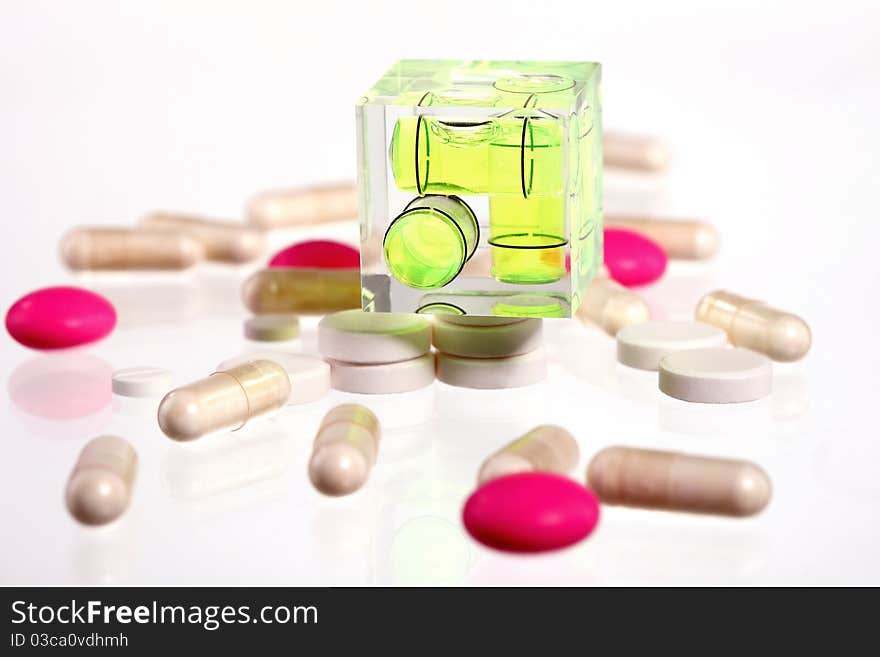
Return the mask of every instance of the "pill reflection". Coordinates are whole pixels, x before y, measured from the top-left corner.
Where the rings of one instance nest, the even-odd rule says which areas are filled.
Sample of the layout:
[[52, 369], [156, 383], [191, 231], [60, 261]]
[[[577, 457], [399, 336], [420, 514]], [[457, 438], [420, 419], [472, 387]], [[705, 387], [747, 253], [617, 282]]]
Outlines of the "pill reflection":
[[14, 370], [7, 381], [8, 394], [19, 417], [29, 433], [50, 438], [77, 439], [89, 434], [98, 433], [110, 421], [112, 395], [111, 388], [112, 366], [100, 358], [79, 350], [69, 351], [36, 356], [25, 361]]
[[166, 488], [174, 498], [183, 501], [198, 500], [250, 487], [280, 478], [286, 470], [289, 462], [289, 439], [279, 426], [253, 428], [253, 432], [244, 430], [232, 435], [229, 441], [219, 441], [181, 445], [169, 450], [163, 458], [161, 476]]
[[112, 525], [87, 531], [78, 530], [69, 555], [76, 582], [83, 585], [117, 585], [130, 581], [138, 543], [136, 539], [136, 519], [128, 514]]

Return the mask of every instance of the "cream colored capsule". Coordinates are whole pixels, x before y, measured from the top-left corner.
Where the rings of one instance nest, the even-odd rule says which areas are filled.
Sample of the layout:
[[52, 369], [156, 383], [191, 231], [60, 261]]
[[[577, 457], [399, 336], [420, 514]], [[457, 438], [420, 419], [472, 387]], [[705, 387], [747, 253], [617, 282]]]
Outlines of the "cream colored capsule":
[[245, 225], [183, 214], [164, 212], [154, 212], [143, 219], [142, 224], [144, 228], [179, 232], [189, 236], [202, 244], [207, 260], [232, 263], [244, 263], [253, 261], [262, 255], [266, 246], [265, 235], [259, 230]]
[[261, 193], [249, 201], [246, 212], [249, 223], [267, 229], [310, 225], [349, 219], [354, 220], [358, 218], [358, 202], [356, 186], [352, 183], [339, 183], [291, 189], [273, 190]]
[[590, 284], [583, 296], [576, 315], [583, 320], [587, 320], [598, 325], [609, 335], [614, 336], [623, 327], [644, 322], [650, 319], [650, 311], [645, 301], [628, 289], [609, 278], [597, 277]]
[[587, 484], [599, 497], [603, 504], [733, 516], [751, 516], [764, 509], [771, 498], [771, 484], [767, 475], [759, 466], [746, 461], [698, 456], [674, 452], [616, 446], [604, 449], [593, 458], [587, 469]]
[[158, 422], [161, 429], [168, 437], [178, 441], [189, 441], [215, 431], [239, 429], [251, 419], [279, 408], [285, 405], [291, 393], [290, 379], [287, 373], [280, 365], [268, 360], [254, 360], [213, 374], [208, 377], [169, 392], [161, 401], [158, 410]]
[[658, 243], [664, 250], [669, 258], [688, 260], [703, 260], [711, 258], [718, 252], [720, 241], [718, 233], [714, 226], [703, 221], [682, 219], [660, 219], [623, 215], [605, 215], [604, 222], [607, 227], [621, 228], [639, 233]]
[[662, 142], [647, 136], [636, 135], [605, 131], [603, 135], [603, 162], [606, 167], [629, 169], [651, 172], [658, 172], [666, 169], [669, 161], [668, 149]]
[[561, 427], [553, 425], [541, 425], [503, 447], [484, 461], [478, 474], [478, 485], [503, 476], [520, 472], [539, 471], [566, 474], [576, 467], [579, 457], [579, 450], [577, 442], [569, 432]]
[[253, 314], [297, 313], [302, 314], [324, 314], [361, 307], [361, 291], [359, 270], [347, 269], [267, 268], [254, 273], [242, 285], [242, 298], [245, 305]]
[[75, 271], [124, 270], [183, 270], [204, 259], [205, 253], [202, 245], [189, 236], [176, 232], [121, 228], [83, 227], [68, 232], [61, 241], [60, 250], [61, 258], [67, 267]]
[[65, 498], [68, 510], [78, 522], [88, 525], [101, 525], [111, 522], [123, 514], [130, 504], [137, 468], [137, 455], [132, 445], [123, 439], [112, 435], [104, 435], [92, 439], [82, 450], [67, 483]]
[[796, 315], [773, 308], [764, 302], [748, 298], [723, 290], [707, 293], [700, 301], [696, 310], [696, 319], [717, 326], [727, 332], [730, 341], [733, 345], [764, 353], [775, 361], [787, 362], [799, 360], [807, 354], [811, 346], [811, 331], [805, 321]]
[[308, 466], [309, 476], [316, 489], [325, 495], [336, 496], [349, 495], [364, 485], [376, 460], [381, 432], [379, 421], [368, 408], [356, 404], [344, 404], [331, 409], [323, 419], [314, 442], [312, 455]]

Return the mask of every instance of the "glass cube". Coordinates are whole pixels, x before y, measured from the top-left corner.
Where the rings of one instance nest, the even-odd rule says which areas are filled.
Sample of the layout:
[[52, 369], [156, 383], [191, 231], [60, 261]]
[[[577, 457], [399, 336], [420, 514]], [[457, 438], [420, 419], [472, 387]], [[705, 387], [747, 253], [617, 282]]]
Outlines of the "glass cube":
[[396, 63], [358, 103], [357, 113], [362, 292], [364, 311], [494, 316], [571, 317], [602, 260], [602, 154], [599, 63], [577, 62], [403, 60]]

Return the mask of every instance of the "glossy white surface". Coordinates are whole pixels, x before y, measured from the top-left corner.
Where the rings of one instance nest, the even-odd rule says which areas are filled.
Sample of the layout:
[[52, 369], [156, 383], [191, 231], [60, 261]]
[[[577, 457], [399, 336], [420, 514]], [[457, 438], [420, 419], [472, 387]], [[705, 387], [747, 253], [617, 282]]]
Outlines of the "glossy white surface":
[[[880, 8], [868, 3], [788, 3], [771, 10], [756, 1], [710, 12], [700, 2], [626, 3], [543, 2], [539, 21], [530, 2], [470, 3], [467, 15], [395, 0], [369, 3], [121, 3], [7, 3], [0, 12], [0, 168], [2, 309], [34, 287], [78, 281], [111, 295], [120, 311], [120, 327], [101, 344], [66, 354], [38, 354], [0, 337], [0, 359], [7, 392], [0, 409], [0, 526], [4, 527], [0, 583], [289, 584], [453, 583], [482, 584], [880, 584], [880, 445], [877, 416], [878, 245]], [[56, 252], [63, 231], [79, 223], [134, 225], [150, 209], [165, 207], [235, 218], [250, 195], [264, 188], [354, 177], [354, 101], [398, 56], [468, 56], [593, 59], [603, 60], [605, 126], [662, 135], [674, 146], [674, 166], [666, 177], [606, 176], [606, 209], [698, 216], [716, 223], [722, 235], [722, 253], [709, 265], [673, 263], [665, 279], [642, 292], [658, 318], [688, 318], [702, 293], [721, 286], [802, 315], [813, 328], [814, 349], [801, 364], [774, 364], [774, 393], [760, 402], [725, 406], [687, 404], [660, 394], [655, 375], [618, 365], [613, 338], [574, 322], [548, 321], [544, 327], [551, 367], [546, 383], [503, 391], [459, 390], [439, 383], [405, 395], [370, 397], [337, 393], [233, 433], [182, 446], [163, 437], [155, 422], [156, 401], [109, 397], [112, 370], [147, 363], [172, 369], [176, 381], [194, 380], [243, 349], [238, 286], [248, 271], [211, 265], [178, 276], [75, 278], [62, 269]], [[540, 557], [507, 556], [481, 548], [464, 536], [458, 514], [485, 456], [543, 421], [561, 424], [578, 436], [582, 455], [578, 478], [595, 451], [615, 443], [753, 459], [773, 479], [774, 499], [761, 517], [740, 521], [605, 507], [597, 533], [576, 548]], [[365, 489], [346, 499], [321, 498], [307, 481], [306, 466], [317, 425], [330, 405], [354, 399], [369, 404], [385, 426], [378, 462]], [[141, 469], [131, 510], [119, 524], [96, 531], [77, 526], [63, 507], [64, 482], [83, 444], [98, 433], [122, 434], [138, 448]], [[351, 224], [302, 233], [357, 240], [357, 226]], [[304, 320], [300, 350], [315, 353], [315, 320]], [[294, 234], [272, 235], [273, 248], [291, 242]]]

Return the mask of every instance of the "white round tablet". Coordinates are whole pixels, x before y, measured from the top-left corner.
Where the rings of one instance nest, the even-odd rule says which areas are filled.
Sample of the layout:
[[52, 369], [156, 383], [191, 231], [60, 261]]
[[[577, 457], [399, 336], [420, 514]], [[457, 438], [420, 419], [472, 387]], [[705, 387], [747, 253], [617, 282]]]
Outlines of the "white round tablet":
[[433, 334], [433, 343], [437, 350], [447, 354], [473, 358], [488, 358], [507, 357], [527, 353], [540, 347], [543, 343], [542, 320], [532, 319], [493, 326], [467, 325], [448, 322], [439, 317], [434, 321]]
[[727, 334], [719, 328], [709, 324], [693, 321], [674, 321], [650, 320], [644, 323], [626, 326], [617, 333], [617, 357], [619, 362], [633, 368], [656, 371], [662, 358], [668, 354], [690, 349], [721, 347], [727, 344]]
[[244, 323], [244, 336], [251, 340], [272, 342], [290, 340], [299, 337], [300, 329], [298, 316], [291, 314], [266, 314], [249, 317]]
[[547, 373], [547, 362], [543, 347], [525, 354], [504, 358], [467, 358], [440, 353], [437, 354], [437, 379], [452, 386], [485, 389], [500, 389], [524, 386], [539, 382], [545, 378]]
[[330, 360], [332, 383], [332, 387], [337, 390], [348, 392], [368, 394], [400, 393], [422, 388], [431, 384], [435, 377], [434, 354], [428, 353], [416, 358], [392, 363], [368, 364], [360, 364]]
[[752, 401], [770, 394], [772, 382], [772, 368], [770, 360], [761, 354], [742, 348], [723, 348], [717, 347], [674, 352], [662, 358], [659, 367], [659, 389], [669, 396], [686, 401], [709, 403], [728, 403]]
[[347, 310], [325, 316], [318, 324], [318, 350], [325, 358], [351, 363], [370, 364], [391, 363], [418, 358], [430, 351], [431, 333], [431, 322], [425, 317], [412, 314], [363, 312], [359, 310]]
[[162, 368], [146, 366], [121, 369], [113, 372], [112, 377], [112, 392], [120, 396], [133, 397], [159, 397], [170, 391], [173, 387], [173, 377], [171, 371]]
[[526, 318], [520, 317], [504, 317], [490, 316], [468, 315], [444, 315], [435, 318], [435, 321], [444, 321], [451, 324], [457, 324], [467, 326], [494, 326], [510, 324], [525, 321]]
[[330, 365], [320, 358], [304, 354], [268, 350], [251, 352], [230, 358], [217, 365], [217, 372], [229, 369], [250, 361], [265, 359], [275, 362], [287, 371], [291, 385], [291, 394], [288, 400], [288, 405], [307, 403], [322, 397], [329, 392], [331, 381]]

